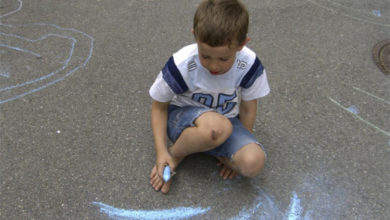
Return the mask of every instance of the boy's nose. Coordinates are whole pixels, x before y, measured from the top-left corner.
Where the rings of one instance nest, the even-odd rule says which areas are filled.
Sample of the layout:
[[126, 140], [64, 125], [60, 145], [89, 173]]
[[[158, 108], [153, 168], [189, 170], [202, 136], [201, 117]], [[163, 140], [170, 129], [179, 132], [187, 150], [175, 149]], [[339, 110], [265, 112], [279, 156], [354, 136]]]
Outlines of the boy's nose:
[[209, 70], [212, 72], [219, 72], [219, 66], [217, 64], [213, 63], [212, 62], [209, 66]]

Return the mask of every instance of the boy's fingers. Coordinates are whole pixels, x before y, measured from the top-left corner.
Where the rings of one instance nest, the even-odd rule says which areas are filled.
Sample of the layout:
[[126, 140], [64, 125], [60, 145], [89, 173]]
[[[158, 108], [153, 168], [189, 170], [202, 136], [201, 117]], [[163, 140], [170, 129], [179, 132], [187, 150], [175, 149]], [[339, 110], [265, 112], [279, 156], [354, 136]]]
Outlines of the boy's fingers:
[[164, 164], [160, 163], [159, 163], [156, 165], [157, 169], [157, 173], [160, 178], [162, 178], [163, 174]]

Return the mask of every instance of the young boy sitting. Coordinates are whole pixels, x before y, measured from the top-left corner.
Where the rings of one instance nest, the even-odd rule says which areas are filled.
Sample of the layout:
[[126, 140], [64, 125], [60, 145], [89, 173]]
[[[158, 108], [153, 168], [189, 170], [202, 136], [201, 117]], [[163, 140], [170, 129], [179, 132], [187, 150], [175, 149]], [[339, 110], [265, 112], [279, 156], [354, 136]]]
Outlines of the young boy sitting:
[[[156, 153], [156, 162], [150, 174], [150, 182], [154, 189], [163, 193], [168, 193], [171, 181], [166, 182], [162, 179], [164, 166], [169, 165], [172, 173], [186, 156], [200, 152], [204, 152], [215, 157], [223, 164], [220, 174], [223, 178], [232, 178], [238, 175], [253, 177], [259, 174], [264, 165], [265, 159], [265, 152], [261, 145], [251, 133], [254, 125], [257, 109], [257, 99], [266, 95], [270, 92], [265, 70], [255, 53], [244, 45], [250, 40], [247, 36], [249, 19], [248, 13], [244, 5], [239, 0], [205, 0], [199, 6], [194, 16], [193, 31], [196, 43], [185, 47], [173, 54], [157, 77], [149, 92], [153, 100], [151, 117]], [[166, 145], [166, 138], [167, 134], [173, 144], [169, 149]]]

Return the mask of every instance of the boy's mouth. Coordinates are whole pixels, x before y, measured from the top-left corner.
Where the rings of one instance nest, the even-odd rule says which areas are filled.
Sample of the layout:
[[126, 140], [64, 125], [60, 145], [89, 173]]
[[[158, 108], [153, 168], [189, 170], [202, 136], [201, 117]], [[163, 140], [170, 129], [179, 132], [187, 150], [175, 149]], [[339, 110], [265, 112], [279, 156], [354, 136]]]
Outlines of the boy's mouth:
[[215, 72], [211, 71], [209, 72], [213, 75], [218, 75], [219, 73], [220, 72]]

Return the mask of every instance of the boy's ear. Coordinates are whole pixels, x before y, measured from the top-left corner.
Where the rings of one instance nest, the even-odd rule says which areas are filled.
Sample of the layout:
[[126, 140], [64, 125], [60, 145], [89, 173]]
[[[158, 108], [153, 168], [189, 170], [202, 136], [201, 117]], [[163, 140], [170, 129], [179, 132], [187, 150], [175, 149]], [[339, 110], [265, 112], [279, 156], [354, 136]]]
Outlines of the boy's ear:
[[191, 31], [196, 41], [196, 36], [193, 28], [192, 27]]
[[242, 49], [250, 40], [250, 39], [248, 36], [243, 42], [239, 44], [239, 46], [238, 50], [242, 50]]

